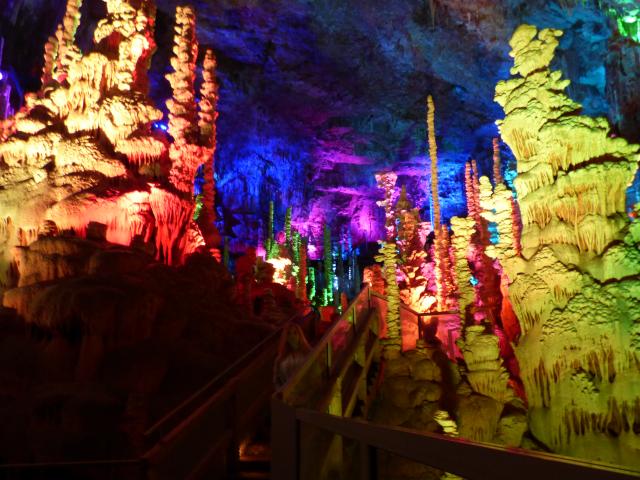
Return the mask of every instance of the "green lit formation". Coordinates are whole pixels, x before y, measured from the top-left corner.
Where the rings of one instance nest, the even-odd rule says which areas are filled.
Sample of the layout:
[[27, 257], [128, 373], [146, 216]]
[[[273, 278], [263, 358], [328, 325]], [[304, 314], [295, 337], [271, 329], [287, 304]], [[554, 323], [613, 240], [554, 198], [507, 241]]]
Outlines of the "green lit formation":
[[316, 269], [313, 267], [308, 267], [307, 283], [309, 286], [308, 293], [309, 299], [315, 306], [317, 303], [316, 277]]
[[195, 198], [195, 206], [193, 216], [193, 221], [197, 221], [200, 216], [201, 213], [204, 205], [203, 201], [203, 197], [205, 197], [201, 194], [198, 194]]
[[322, 304], [326, 306], [334, 304], [334, 292], [333, 285], [334, 281], [333, 258], [331, 235], [331, 231], [328, 225], [325, 225], [323, 234], [324, 242], [324, 252], [323, 261], [325, 285], [323, 291]]
[[[610, 127], [606, 119], [581, 116], [581, 107], [564, 93], [570, 82], [562, 78], [562, 73], [549, 68], [562, 31], [523, 25], [516, 30], [510, 43], [514, 65], [511, 70], [512, 78], [497, 85], [495, 99], [504, 108], [505, 118], [498, 123], [501, 135], [516, 156], [518, 175], [514, 181], [522, 220], [521, 254], [509, 252], [498, 243], [494, 252], [509, 281], [508, 294], [522, 332], [514, 348], [527, 398], [529, 430], [536, 438], [553, 452], [639, 466], [638, 432], [628, 426], [640, 424], [640, 268], [639, 241], [636, 224], [630, 222], [625, 208], [626, 190], [636, 175], [640, 158], [638, 146], [610, 135]], [[496, 214], [508, 219], [508, 194], [498, 198], [498, 188], [491, 194], [489, 181], [481, 181], [486, 187], [482, 202]]]
[[268, 234], [265, 244], [266, 254], [267, 261], [269, 259], [277, 258], [279, 255], [279, 246], [275, 239], [274, 230], [274, 211], [275, 209], [273, 201], [270, 201], [269, 206]]
[[285, 222], [285, 232], [286, 244], [289, 245], [292, 241], [291, 219], [292, 215], [292, 208], [288, 207], [286, 211]]
[[[606, 13], [611, 17], [615, 19], [620, 34], [624, 37], [629, 38], [635, 42], [640, 43], [640, 8], [631, 8], [626, 9], [622, 6], [620, 11], [614, 8], [609, 8]], [[629, 5], [633, 7], [633, 3]]]

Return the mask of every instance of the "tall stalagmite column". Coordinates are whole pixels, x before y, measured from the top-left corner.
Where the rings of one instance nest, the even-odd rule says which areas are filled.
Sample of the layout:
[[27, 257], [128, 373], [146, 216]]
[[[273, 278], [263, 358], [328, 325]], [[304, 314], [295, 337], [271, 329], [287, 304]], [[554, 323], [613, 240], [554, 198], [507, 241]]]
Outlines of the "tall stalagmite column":
[[383, 263], [386, 295], [388, 302], [387, 319], [387, 344], [390, 349], [397, 350], [401, 349], [400, 306], [400, 294], [397, 282], [396, 272], [398, 260], [397, 248], [395, 239], [396, 235], [396, 217], [394, 209], [397, 175], [391, 172], [376, 175], [378, 187], [384, 191], [384, 200], [377, 203], [385, 209], [385, 228], [386, 238], [383, 242], [376, 260]]
[[62, 23], [62, 28], [59, 28], [57, 34], [58, 54], [56, 60], [56, 66], [54, 76], [58, 82], [63, 82], [67, 76], [69, 67], [71, 63], [79, 58], [80, 54], [78, 47], [75, 44], [75, 37], [80, 21], [80, 9], [82, 5], [82, 0], [68, 0], [64, 17]]
[[198, 121], [195, 97], [195, 74], [198, 46], [195, 29], [196, 20], [195, 13], [192, 7], [177, 7], [173, 55], [170, 62], [174, 71], [166, 76], [172, 88], [173, 96], [166, 102], [169, 113], [169, 132], [174, 139], [177, 146], [194, 143], [196, 139]]
[[437, 237], [440, 229], [440, 207], [439, 202], [438, 179], [437, 152], [437, 148], [435, 130], [435, 106], [431, 95], [428, 95], [427, 104], [428, 109], [427, 114], [428, 140], [430, 160], [431, 187], [431, 191], [433, 214], [433, 228]]
[[498, 186], [497, 185], [504, 182], [504, 180], [501, 171], [501, 160], [499, 142], [499, 138], [493, 138], [493, 175], [494, 185]]
[[217, 88], [215, 81], [215, 58], [211, 51], [207, 51], [204, 57], [202, 95], [200, 109], [196, 106], [195, 89], [195, 76], [198, 47], [196, 36], [196, 18], [194, 9], [189, 6], [177, 7], [173, 55], [170, 61], [174, 71], [167, 76], [173, 91], [173, 97], [166, 102], [169, 113], [169, 132], [174, 139], [169, 151], [169, 156], [172, 162], [169, 179], [176, 189], [186, 195], [193, 195], [194, 180], [199, 167], [203, 166], [205, 181], [203, 187], [203, 208], [198, 218], [198, 225], [193, 224], [190, 228], [199, 230], [209, 251], [219, 258], [220, 236], [215, 226], [215, 188], [213, 163], [216, 141], [216, 122]]
[[217, 118], [218, 86], [216, 80], [216, 60], [212, 49], [207, 49], [203, 64], [203, 81], [200, 93], [199, 112], [198, 110], [200, 135], [204, 151], [203, 157], [204, 161], [203, 169], [204, 183], [202, 188], [203, 200], [203, 211], [198, 222], [206, 243], [211, 247], [217, 247], [221, 239], [215, 226], [216, 217], [215, 204], [215, 187], [214, 168], [216, 145], [216, 124]]
[[437, 150], [435, 130], [435, 106], [432, 98], [429, 94], [427, 102], [428, 111], [427, 114], [427, 121], [428, 139], [430, 159], [431, 185], [431, 191], [433, 215], [433, 228], [435, 236], [434, 252], [435, 258], [436, 295], [438, 310], [443, 311], [447, 309], [448, 287], [447, 276], [450, 272], [446, 272], [446, 264], [449, 263], [445, 257], [449, 255], [449, 247], [443, 234], [442, 229], [447, 227], [441, 225], [438, 184]]

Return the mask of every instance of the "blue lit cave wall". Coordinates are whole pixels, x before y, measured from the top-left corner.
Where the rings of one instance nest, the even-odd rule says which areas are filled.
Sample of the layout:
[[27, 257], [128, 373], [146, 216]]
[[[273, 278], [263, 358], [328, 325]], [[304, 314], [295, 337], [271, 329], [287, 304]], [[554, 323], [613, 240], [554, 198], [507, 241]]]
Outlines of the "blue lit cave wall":
[[[391, 168], [399, 175], [398, 184], [406, 184], [411, 198], [429, 219], [428, 177], [429, 171], [425, 137], [425, 96], [432, 94], [435, 100], [442, 212], [445, 218], [464, 212], [463, 175], [465, 162], [475, 157], [483, 174], [490, 171], [492, 138], [498, 134], [494, 123], [502, 111], [493, 101], [495, 82], [509, 76], [508, 40], [515, 27], [522, 22], [565, 30], [555, 64], [573, 82], [568, 94], [582, 103], [588, 115], [607, 115], [619, 133], [636, 142], [640, 137], [640, 47], [633, 39], [619, 34], [613, 12], [625, 9], [625, 1], [426, 0], [330, 0], [319, 2], [304, 0], [223, 0], [190, 2], [198, 9], [198, 36], [201, 44], [215, 48], [219, 63], [220, 97], [216, 162], [219, 213], [226, 236], [235, 237], [234, 245], [255, 244], [266, 219], [269, 200], [275, 200], [280, 229], [287, 205], [293, 207], [294, 224], [320, 244], [323, 221], [332, 224], [335, 230], [350, 228], [355, 242], [376, 241], [381, 235], [382, 213], [375, 203], [379, 198], [373, 173]], [[52, 17], [62, 17], [64, 0], [2, 0], [0, 34], [6, 38], [5, 65], [14, 68], [16, 78], [25, 89], [36, 88], [46, 37], [51, 34]], [[159, 0], [157, 30], [158, 51], [153, 61], [152, 93], [161, 106], [170, 92], [163, 76], [169, 71], [168, 58], [176, 2]], [[79, 36], [82, 45], [89, 45], [92, 29], [104, 8], [102, 0], [85, 0]], [[510, 152], [503, 146], [503, 165], [511, 169]], [[640, 200], [635, 186], [630, 197]]]

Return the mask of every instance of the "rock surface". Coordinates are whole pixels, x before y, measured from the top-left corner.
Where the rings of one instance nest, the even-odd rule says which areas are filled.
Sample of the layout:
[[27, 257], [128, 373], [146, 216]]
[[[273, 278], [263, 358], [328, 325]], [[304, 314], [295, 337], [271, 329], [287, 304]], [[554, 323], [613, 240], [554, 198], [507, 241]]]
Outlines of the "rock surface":
[[[147, 254], [116, 245], [66, 237], [42, 238], [24, 249], [19, 272], [22, 286], [6, 291], [0, 315], [0, 417], [4, 426], [0, 435], [0, 459], [10, 463], [126, 458], [141, 453], [144, 430], [273, 331], [274, 326], [248, 315], [245, 309], [233, 304], [233, 284], [226, 269], [210, 257], [198, 253], [189, 257], [183, 267], [172, 267], [157, 263]], [[274, 302], [273, 313], [288, 319], [293, 313], [292, 307]], [[71, 265], [75, 268], [55, 269], [55, 265]]]

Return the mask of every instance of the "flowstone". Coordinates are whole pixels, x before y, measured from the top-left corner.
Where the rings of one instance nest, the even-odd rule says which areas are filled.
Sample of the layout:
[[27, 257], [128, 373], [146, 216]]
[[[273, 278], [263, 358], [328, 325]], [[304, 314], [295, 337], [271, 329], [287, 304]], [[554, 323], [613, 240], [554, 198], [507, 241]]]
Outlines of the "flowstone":
[[[554, 452], [640, 467], [640, 288], [637, 225], [629, 221], [625, 207], [625, 192], [637, 172], [639, 147], [611, 135], [606, 119], [580, 116], [580, 106], [563, 93], [569, 83], [560, 72], [548, 69], [562, 31], [547, 29], [539, 31], [531, 25], [522, 25], [516, 30], [510, 43], [515, 64], [510, 73], [517, 76], [496, 86], [496, 100], [504, 109], [506, 116], [499, 124], [502, 137], [516, 155], [518, 175], [514, 182], [522, 217], [522, 255], [516, 255], [497, 246], [494, 253], [500, 261], [508, 280], [508, 296], [520, 323], [521, 336], [515, 348], [528, 403], [530, 432]], [[490, 192], [485, 195], [485, 210], [500, 211], [500, 199]]]

